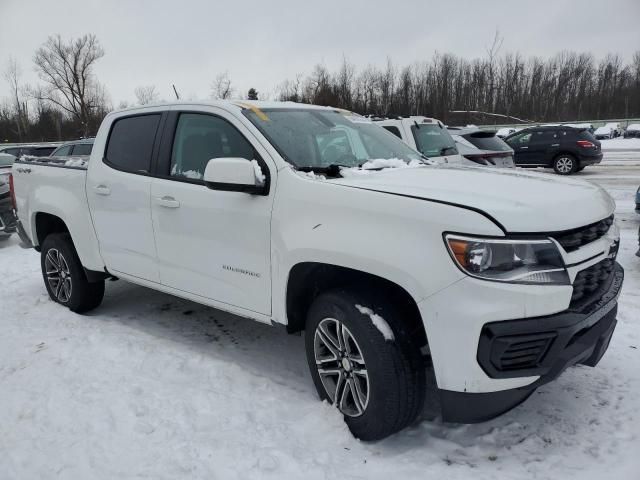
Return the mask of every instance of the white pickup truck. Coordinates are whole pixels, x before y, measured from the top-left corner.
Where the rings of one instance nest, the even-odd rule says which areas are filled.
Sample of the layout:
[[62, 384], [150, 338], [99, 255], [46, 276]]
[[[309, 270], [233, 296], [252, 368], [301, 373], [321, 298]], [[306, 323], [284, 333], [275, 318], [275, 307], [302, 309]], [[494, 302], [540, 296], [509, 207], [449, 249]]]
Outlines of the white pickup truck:
[[[381, 439], [416, 421], [427, 395], [439, 394], [445, 421], [472, 422], [489, 419], [524, 401], [534, 390], [574, 364], [596, 365], [606, 350], [616, 324], [617, 301], [624, 271], [615, 260], [620, 236], [613, 220], [614, 200], [599, 187], [580, 181], [521, 171], [425, 164], [421, 155], [371, 121], [341, 110], [290, 103], [214, 102], [144, 107], [108, 114], [98, 132], [88, 166], [18, 160], [13, 167], [12, 185], [21, 238], [40, 252], [44, 283], [52, 300], [79, 313], [100, 305], [106, 278], [116, 277], [265, 323], [284, 326], [292, 333], [304, 331], [308, 364], [319, 395], [339, 408], [354, 435], [365, 440]], [[433, 366], [438, 391], [426, 390], [426, 370]]]

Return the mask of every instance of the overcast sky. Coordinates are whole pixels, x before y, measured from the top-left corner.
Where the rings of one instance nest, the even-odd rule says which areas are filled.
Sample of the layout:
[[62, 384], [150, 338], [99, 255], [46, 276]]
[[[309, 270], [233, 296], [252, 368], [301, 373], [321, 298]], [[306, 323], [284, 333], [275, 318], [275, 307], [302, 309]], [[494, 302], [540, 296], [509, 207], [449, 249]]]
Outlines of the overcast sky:
[[[239, 1], [187, 0], [0, 0], [0, 69], [4, 70], [10, 57], [16, 58], [22, 68], [25, 81], [38, 82], [32, 60], [34, 52], [50, 35], [59, 33], [67, 38], [93, 32], [104, 46], [105, 55], [96, 66], [95, 73], [109, 93], [114, 107], [124, 100], [133, 102], [135, 86], [154, 84], [165, 99], [172, 99], [171, 83], [175, 84], [184, 97], [208, 98], [212, 81], [218, 73], [228, 71], [237, 95], [244, 95], [250, 86], [268, 94], [284, 80], [309, 71], [320, 61], [331, 69], [337, 68], [344, 56], [358, 66], [383, 65], [388, 56], [398, 65], [429, 59], [435, 51], [452, 53], [469, 58], [483, 56], [497, 28], [504, 39], [502, 51], [518, 51], [525, 55], [550, 56], [563, 49], [591, 52], [599, 58], [612, 51], [628, 60], [640, 46], [640, 0], [556, 0], [540, 1], [456, 0], [408, 0], [404, 1], [326, 0], [310, 2], [303, 0]], [[8, 94], [6, 82], [0, 77], [0, 99]]]

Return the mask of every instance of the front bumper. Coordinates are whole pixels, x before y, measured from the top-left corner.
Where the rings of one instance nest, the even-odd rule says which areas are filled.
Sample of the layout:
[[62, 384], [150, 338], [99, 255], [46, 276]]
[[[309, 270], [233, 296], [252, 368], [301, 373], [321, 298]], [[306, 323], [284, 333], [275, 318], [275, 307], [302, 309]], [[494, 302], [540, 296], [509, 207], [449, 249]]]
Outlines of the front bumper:
[[487, 323], [482, 329], [477, 352], [477, 361], [488, 377], [496, 379], [538, 376], [536, 381], [523, 387], [487, 393], [475, 393], [441, 390], [443, 418], [447, 421], [466, 423], [474, 423], [490, 419], [513, 408], [530, 396], [536, 388], [555, 379], [568, 367], [578, 364], [595, 366], [606, 352], [616, 325], [617, 301], [624, 278], [624, 271], [617, 262], [608, 282], [594, 297], [595, 301], [581, 306], [579, 310], [569, 310], [553, 315], [516, 320]]

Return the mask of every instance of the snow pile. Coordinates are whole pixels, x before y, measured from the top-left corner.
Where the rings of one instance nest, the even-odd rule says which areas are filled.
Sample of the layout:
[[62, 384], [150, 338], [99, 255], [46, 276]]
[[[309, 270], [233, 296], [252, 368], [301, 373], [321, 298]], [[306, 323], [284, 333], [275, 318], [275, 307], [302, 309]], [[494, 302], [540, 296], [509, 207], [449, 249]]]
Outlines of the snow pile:
[[[626, 138], [619, 137], [615, 139], [610, 139], [600, 140], [601, 144], [602, 151], [613, 150], [636, 150], [640, 151], [640, 138]], [[638, 159], [640, 159], [640, 155], [638, 155]]]
[[251, 160], [251, 162], [255, 171], [255, 175], [259, 185], [264, 185], [266, 178], [259, 164], [256, 160]]
[[374, 325], [382, 334], [386, 341], [394, 341], [395, 337], [393, 331], [385, 319], [371, 310], [370, 308], [366, 307], [356, 304], [355, 306], [361, 314], [369, 316], [371, 320]]

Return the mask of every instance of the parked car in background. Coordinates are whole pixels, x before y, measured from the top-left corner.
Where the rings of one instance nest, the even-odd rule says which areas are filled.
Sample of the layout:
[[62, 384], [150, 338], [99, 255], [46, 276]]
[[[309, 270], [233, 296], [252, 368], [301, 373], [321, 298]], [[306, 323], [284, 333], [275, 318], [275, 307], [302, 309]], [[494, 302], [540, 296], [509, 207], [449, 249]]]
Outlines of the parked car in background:
[[636, 193], [635, 201], [636, 205], [637, 206], [635, 208], [636, 212], [640, 213], [640, 187], [639, 187]]
[[457, 150], [455, 142], [443, 124], [439, 120], [422, 116], [412, 116], [408, 117], [385, 118], [377, 117], [371, 117], [372, 121], [381, 126], [402, 140], [412, 148], [418, 151], [430, 159], [442, 163], [464, 163], [464, 159]]
[[53, 157], [89, 157], [91, 153], [94, 142], [94, 138], [89, 138], [87, 139], [83, 139], [66, 143], [60, 146], [53, 151], [51, 155]]
[[589, 165], [600, 163], [603, 156], [600, 142], [587, 130], [561, 126], [551, 127], [534, 127], [523, 130], [504, 139], [514, 149], [514, 158], [516, 166], [529, 167], [546, 167], [553, 168], [556, 173], [563, 175], [568, 175], [580, 171]]
[[594, 135], [595, 138], [599, 140], [607, 139], [611, 139], [615, 138], [615, 135], [614, 130], [611, 126], [607, 125], [604, 126], [600, 127], [599, 127], [595, 130]]
[[16, 231], [16, 218], [13, 212], [13, 207], [11, 199], [10, 186], [10, 177], [12, 165], [14, 164], [15, 158], [13, 155], [0, 153], [0, 242], [8, 239], [10, 235]]
[[629, 124], [624, 133], [624, 138], [640, 138], [640, 124]]
[[595, 131], [595, 129], [593, 125], [588, 123], [577, 123], [575, 124], [563, 124], [562, 126], [572, 127], [574, 128], [581, 129], [585, 129], [591, 133], [592, 135]]
[[479, 128], [453, 127], [449, 127], [448, 131], [456, 142], [458, 151], [463, 157], [479, 165], [500, 167], [505, 168], [512, 168], [515, 166], [513, 156], [513, 149], [493, 132], [480, 130]]
[[18, 158], [24, 155], [39, 157], [43, 157], [48, 156], [55, 150], [58, 144], [48, 144], [44, 145], [25, 145], [5, 147], [0, 147], [0, 153], [4, 153], [12, 155]]
[[[91, 160], [83, 167], [58, 168], [54, 162], [17, 160], [12, 171], [20, 237], [40, 253], [43, 284], [51, 300], [78, 313], [97, 308], [103, 299], [106, 278], [115, 277], [297, 333], [303, 331], [309, 371], [320, 398], [338, 409], [354, 435], [363, 440], [379, 440], [412, 424], [420, 414], [427, 395], [440, 398], [443, 420], [467, 423], [488, 420], [525, 401], [539, 387], [577, 363], [595, 367], [605, 353], [616, 325], [617, 301], [625, 273], [616, 262], [620, 233], [614, 221], [615, 201], [599, 187], [591, 183], [509, 170], [426, 164], [421, 154], [372, 122], [342, 110], [289, 102], [186, 102], [150, 106], [109, 113], [99, 129]], [[427, 353], [438, 389], [426, 389]], [[443, 126], [429, 122], [417, 125], [442, 137]], [[341, 154], [336, 165], [336, 138], [341, 138]]]

